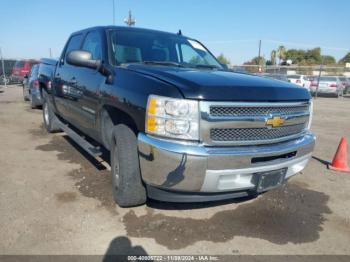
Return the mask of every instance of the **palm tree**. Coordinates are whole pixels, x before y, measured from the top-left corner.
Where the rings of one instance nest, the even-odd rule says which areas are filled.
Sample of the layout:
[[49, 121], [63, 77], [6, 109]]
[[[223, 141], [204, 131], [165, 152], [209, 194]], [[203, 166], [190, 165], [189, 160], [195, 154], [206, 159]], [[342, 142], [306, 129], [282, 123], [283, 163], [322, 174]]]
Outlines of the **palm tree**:
[[276, 64], [277, 51], [276, 50], [272, 50], [270, 56], [271, 64], [274, 65]]
[[279, 63], [280, 65], [282, 60], [283, 61], [285, 59], [286, 55], [286, 48], [283, 46], [279, 46], [277, 50], [277, 55], [279, 59]]

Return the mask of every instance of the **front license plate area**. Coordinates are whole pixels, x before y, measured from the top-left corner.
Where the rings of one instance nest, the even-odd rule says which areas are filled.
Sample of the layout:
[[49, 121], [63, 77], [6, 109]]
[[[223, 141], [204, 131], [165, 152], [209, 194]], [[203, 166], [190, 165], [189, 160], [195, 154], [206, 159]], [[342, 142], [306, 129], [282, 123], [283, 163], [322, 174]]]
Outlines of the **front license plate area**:
[[255, 174], [259, 176], [259, 182], [257, 188], [257, 192], [262, 192], [275, 188], [279, 186], [283, 183], [287, 169], [288, 168], [284, 168], [282, 169], [265, 172], [257, 173]]

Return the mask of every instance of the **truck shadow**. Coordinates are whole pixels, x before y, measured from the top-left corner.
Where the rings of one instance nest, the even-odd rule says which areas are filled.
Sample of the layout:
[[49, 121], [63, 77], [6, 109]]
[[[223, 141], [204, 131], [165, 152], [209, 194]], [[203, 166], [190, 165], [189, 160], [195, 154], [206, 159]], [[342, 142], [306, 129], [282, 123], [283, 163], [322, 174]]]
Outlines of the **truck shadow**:
[[[165, 246], [170, 249], [181, 249], [200, 241], [225, 242], [230, 240], [237, 236], [247, 237], [267, 240], [275, 244], [283, 245], [289, 243], [298, 244], [316, 241], [319, 237], [326, 219], [325, 216], [331, 212], [327, 205], [329, 197], [323, 193], [304, 188], [296, 184], [287, 184], [280, 188], [269, 192], [248, 203], [242, 203], [236, 208], [217, 212], [212, 217], [203, 219], [199, 218], [192, 212], [189, 218], [176, 217], [163, 214], [151, 208], [147, 208], [147, 212], [145, 215], [137, 216], [132, 209], [124, 215], [123, 220], [128, 236], [133, 237], [152, 238], [159, 244]], [[201, 207], [211, 207], [211, 204], [206, 206], [203, 204], [194, 204], [192, 207], [196, 208]], [[170, 204], [174, 209], [178, 209], [180, 204], [174, 205]], [[185, 209], [191, 209], [189, 203]], [[168, 205], [168, 204], [161, 204], [161, 208]]]
[[114, 238], [110, 243], [108, 248], [103, 258], [102, 262], [109, 262], [124, 261], [128, 261], [127, 256], [146, 256], [148, 255], [145, 249], [141, 246], [132, 246], [132, 244], [129, 238], [125, 236], [121, 236]]
[[58, 152], [57, 157], [60, 160], [70, 163], [79, 164], [80, 168], [73, 169], [66, 175], [70, 177], [75, 181], [74, 185], [80, 193], [82, 195], [89, 198], [93, 198], [99, 201], [99, 205], [109, 211], [113, 216], [118, 214], [116, 205], [113, 199], [110, 172], [94, 158], [89, 155], [68, 137], [64, 135], [62, 136], [56, 135], [58, 136], [53, 136], [49, 143], [44, 144], [37, 147], [36, 150], [47, 151], [54, 151]]

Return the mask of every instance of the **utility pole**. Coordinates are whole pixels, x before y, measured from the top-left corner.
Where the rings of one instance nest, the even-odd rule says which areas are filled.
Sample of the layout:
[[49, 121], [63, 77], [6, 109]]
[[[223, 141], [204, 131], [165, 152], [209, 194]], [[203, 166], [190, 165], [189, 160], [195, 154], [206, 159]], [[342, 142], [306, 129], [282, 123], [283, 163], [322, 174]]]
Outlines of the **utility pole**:
[[132, 16], [131, 9], [129, 12], [128, 18], [125, 18], [124, 21], [128, 26], [134, 26], [136, 22], [136, 21]]
[[7, 88], [7, 83], [5, 82], [7, 82], [5, 69], [3, 57], [2, 52], [1, 46], [0, 48], [0, 54], [2, 65], [3, 83], [4, 81], [5, 88]]
[[113, 6], [113, 25], [115, 25], [115, 0], [112, 0]]
[[324, 58], [326, 57], [322, 56], [321, 64], [320, 66], [318, 78], [316, 90], [315, 95], [315, 99], [317, 98], [318, 94], [320, 79], [324, 64]]
[[50, 47], [49, 50], [49, 57], [52, 58], [52, 51]]

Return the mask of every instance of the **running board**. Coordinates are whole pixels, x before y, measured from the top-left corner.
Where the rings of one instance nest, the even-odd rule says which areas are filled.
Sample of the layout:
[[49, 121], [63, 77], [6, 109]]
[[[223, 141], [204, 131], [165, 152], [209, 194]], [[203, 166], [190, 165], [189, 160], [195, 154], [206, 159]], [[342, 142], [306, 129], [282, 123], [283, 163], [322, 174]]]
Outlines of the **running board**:
[[63, 123], [56, 117], [57, 124], [58, 124], [60, 129], [62, 130], [75, 142], [88, 153], [92, 156], [96, 158], [102, 155], [102, 152], [99, 147], [94, 146], [77, 133], [67, 125]]

